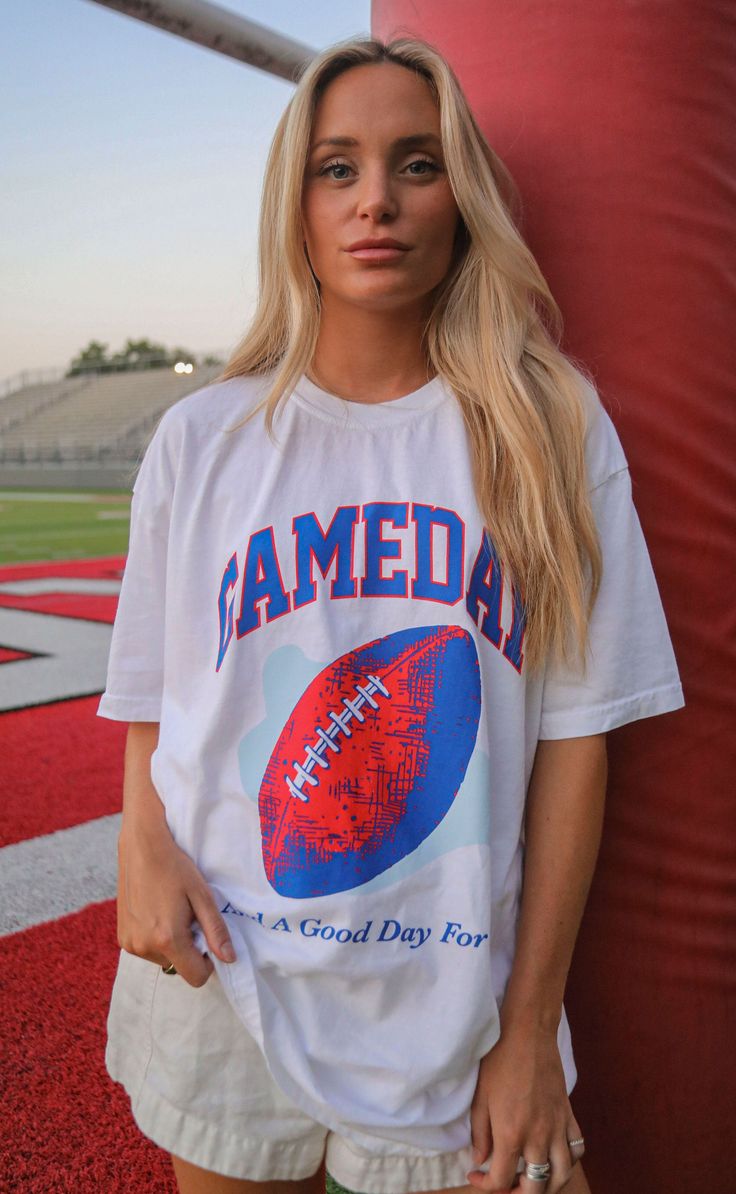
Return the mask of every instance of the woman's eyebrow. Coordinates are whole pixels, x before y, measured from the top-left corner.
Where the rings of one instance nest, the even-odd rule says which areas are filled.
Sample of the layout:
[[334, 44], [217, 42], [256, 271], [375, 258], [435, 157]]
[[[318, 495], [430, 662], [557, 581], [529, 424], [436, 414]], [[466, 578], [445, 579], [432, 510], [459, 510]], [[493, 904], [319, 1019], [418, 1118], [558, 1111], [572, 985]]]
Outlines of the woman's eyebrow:
[[[392, 145], [399, 148], [409, 148], [432, 144], [441, 149], [441, 140], [435, 133], [417, 133], [395, 139]], [[360, 143], [356, 138], [345, 136], [337, 136], [322, 139], [313, 145], [310, 152], [313, 153], [319, 148], [327, 145], [345, 147], [355, 147]]]

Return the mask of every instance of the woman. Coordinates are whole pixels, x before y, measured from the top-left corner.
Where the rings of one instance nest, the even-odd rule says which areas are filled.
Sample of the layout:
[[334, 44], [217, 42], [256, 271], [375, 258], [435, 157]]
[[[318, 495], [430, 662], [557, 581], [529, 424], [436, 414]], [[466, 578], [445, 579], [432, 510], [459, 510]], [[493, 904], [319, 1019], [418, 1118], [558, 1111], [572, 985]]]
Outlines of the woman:
[[121, 956], [109, 1017], [108, 1070], [127, 1089], [141, 1130], [171, 1153], [180, 1190], [310, 1194], [324, 1188], [324, 1165], [347, 1188], [372, 1194], [471, 1189], [585, 1192], [583, 1130], [568, 1101], [576, 1076], [562, 994], [601, 836], [608, 729], [684, 704], [669, 635], [636, 512], [622, 446], [591, 382], [559, 349], [559, 311], [515, 224], [512, 180], [479, 131], [451, 69], [433, 48], [418, 40], [377, 41], [360, 38], [324, 51], [308, 66], [277, 128], [266, 169], [260, 230], [260, 305], [221, 379], [172, 406], [159, 423], [134, 486], [130, 545], [100, 715], [128, 721], [118, 909]]

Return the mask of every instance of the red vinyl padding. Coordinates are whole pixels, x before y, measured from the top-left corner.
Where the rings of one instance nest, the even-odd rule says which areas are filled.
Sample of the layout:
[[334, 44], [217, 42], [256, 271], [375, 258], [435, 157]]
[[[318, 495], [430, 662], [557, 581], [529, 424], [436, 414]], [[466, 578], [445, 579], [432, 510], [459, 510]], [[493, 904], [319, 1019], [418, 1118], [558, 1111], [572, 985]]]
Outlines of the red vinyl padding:
[[736, 371], [736, 6], [726, 0], [586, 0], [509, 2], [505, 0], [372, 0], [372, 32], [379, 37], [415, 34], [433, 43], [452, 63], [489, 141], [511, 169], [524, 198], [524, 233], [566, 318], [565, 348], [589, 366], [629, 458], [635, 497], [672, 635], [687, 704], [677, 712], [624, 726], [609, 735], [610, 783], [603, 844], [565, 996], [580, 1077], [571, 1101], [586, 1138], [585, 1168], [594, 1194], [682, 1193], [736, 1188], [734, 1163], [736, 939], [735, 705], [736, 701], [736, 453], [734, 383]]

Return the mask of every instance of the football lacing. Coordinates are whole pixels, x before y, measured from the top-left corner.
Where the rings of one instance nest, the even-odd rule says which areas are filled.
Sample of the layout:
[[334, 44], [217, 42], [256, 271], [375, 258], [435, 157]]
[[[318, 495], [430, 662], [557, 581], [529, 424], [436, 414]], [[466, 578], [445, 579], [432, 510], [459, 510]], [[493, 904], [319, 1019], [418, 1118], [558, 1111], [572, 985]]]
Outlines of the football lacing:
[[296, 777], [296, 781], [287, 773], [284, 778], [291, 795], [305, 802], [309, 802], [309, 796], [303, 789], [303, 785], [307, 783], [314, 787], [319, 783], [318, 775], [313, 774], [315, 767], [328, 768], [330, 763], [325, 756], [328, 750], [340, 753], [340, 746], [336, 740], [342, 732], [348, 739], [353, 734], [349, 723], [355, 718], [361, 723], [366, 719], [362, 709], [367, 703], [374, 709], [378, 707], [378, 703], [374, 698], [374, 693], [379, 692], [387, 698], [391, 695], [377, 676], [369, 675], [366, 684], [356, 684], [357, 697], [343, 697], [340, 702], [345, 708], [339, 713], [332, 711], [328, 715], [331, 724], [327, 730], [318, 726], [316, 730], [317, 742], [313, 745], [307, 745], [305, 752], [306, 757], [303, 764], [294, 759], [293, 765]]

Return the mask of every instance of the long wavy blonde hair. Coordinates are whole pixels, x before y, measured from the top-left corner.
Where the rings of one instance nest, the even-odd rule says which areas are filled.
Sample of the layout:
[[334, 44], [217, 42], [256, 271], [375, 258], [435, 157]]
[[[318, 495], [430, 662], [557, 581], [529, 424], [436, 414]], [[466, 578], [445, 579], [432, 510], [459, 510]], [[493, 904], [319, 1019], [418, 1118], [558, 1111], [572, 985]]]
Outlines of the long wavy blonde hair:
[[590, 380], [579, 363], [561, 352], [562, 316], [535, 259], [516, 226], [521, 204], [513, 178], [480, 131], [454, 72], [436, 48], [419, 39], [404, 37], [387, 42], [361, 36], [330, 46], [309, 62], [276, 128], [265, 169], [259, 225], [259, 297], [256, 312], [217, 380], [276, 371], [266, 393], [235, 430], [263, 409], [270, 438], [277, 409], [312, 363], [320, 326], [320, 292], [303, 245], [301, 217], [302, 190], [316, 104], [331, 80], [356, 65], [389, 62], [414, 70], [427, 81], [438, 106], [446, 172], [461, 216], [452, 264], [439, 288], [421, 340], [429, 372], [439, 374], [457, 396], [469, 435], [474, 493], [505, 578], [518, 589], [525, 616], [524, 656], [528, 670], [541, 669], [548, 660], [577, 661], [585, 672], [589, 618], [600, 584], [602, 562], [599, 539], [589, 500], [584, 451], [586, 417], [582, 386]]

